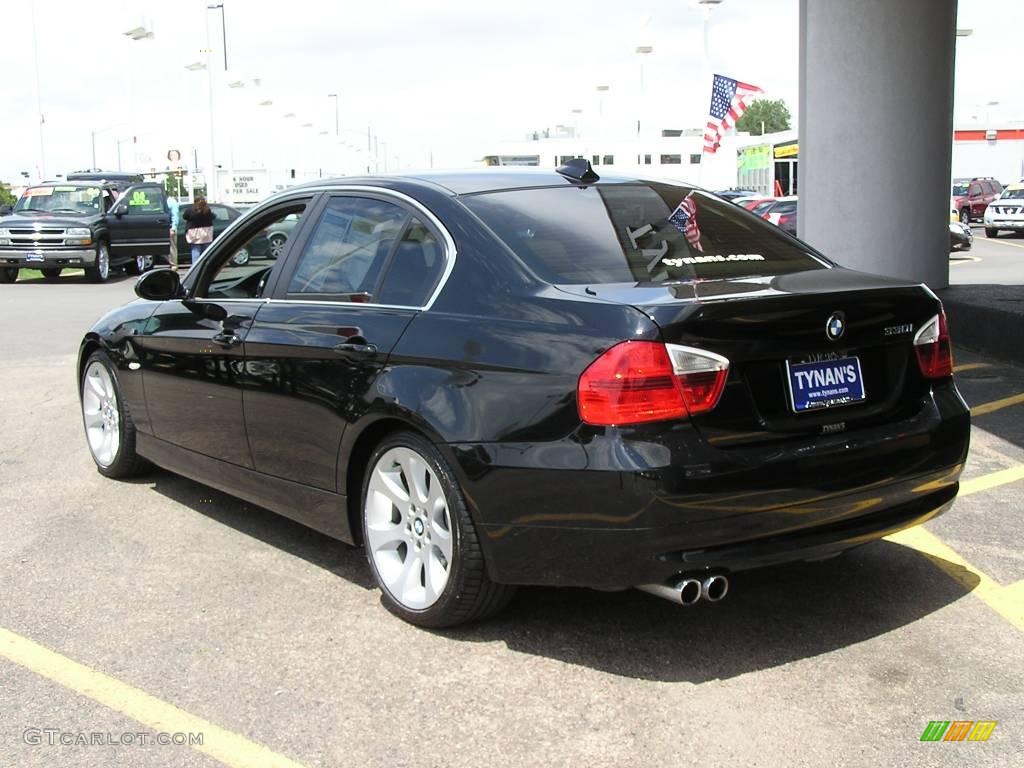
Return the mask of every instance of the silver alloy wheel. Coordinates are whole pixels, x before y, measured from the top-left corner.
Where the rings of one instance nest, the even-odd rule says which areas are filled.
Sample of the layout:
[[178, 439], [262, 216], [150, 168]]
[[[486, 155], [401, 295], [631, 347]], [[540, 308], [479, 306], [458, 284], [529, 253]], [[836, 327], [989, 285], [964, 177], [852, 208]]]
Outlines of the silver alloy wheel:
[[280, 235], [275, 235], [270, 237], [269, 244], [270, 255], [275, 259], [279, 257], [284, 249], [284, 246], [287, 240], [286, 236]]
[[109, 275], [109, 252], [106, 244], [100, 244], [97, 251], [96, 268], [100, 279], [105, 281]]
[[366, 544], [382, 585], [404, 608], [424, 611], [438, 601], [446, 586], [451, 572], [453, 553], [452, 529], [448, 503], [441, 483], [423, 456], [409, 448], [396, 446], [383, 454], [372, 469], [365, 500]]
[[87, 367], [84, 378], [82, 396], [82, 408], [89, 448], [96, 462], [105, 468], [113, 464], [119, 450], [121, 428], [116, 390], [110, 373], [102, 363], [94, 360]]
[[231, 259], [232, 263], [237, 266], [244, 266], [249, 262], [250, 258], [249, 251], [245, 248], [240, 248]]
[[960, 218], [961, 222], [965, 225], [969, 225], [970, 219], [970, 213], [969, 208], [965, 207], [961, 209]]

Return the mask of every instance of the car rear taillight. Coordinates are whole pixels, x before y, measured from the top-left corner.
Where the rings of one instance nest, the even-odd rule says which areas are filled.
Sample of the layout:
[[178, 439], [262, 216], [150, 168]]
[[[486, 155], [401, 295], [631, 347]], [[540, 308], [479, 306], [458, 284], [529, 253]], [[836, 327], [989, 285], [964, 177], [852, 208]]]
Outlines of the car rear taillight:
[[951, 344], [944, 311], [927, 321], [914, 337], [914, 347], [921, 373], [927, 378], [938, 379], [951, 376], [953, 371], [953, 362]]
[[682, 346], [645, 341], [627, 341], [610, 348], [592, 363], [580, 377], [577, 389], [577, 403], [581, 420], [588, 424], [600, 426], [617, 426], [683, 418], [713, 409], [717, 403], [728, 375], [729, 362], [726, 358], [706, 351]]
[[781, 227], [791, 222], [792, 218], [792, 214], [781, 214], [776, 224]]

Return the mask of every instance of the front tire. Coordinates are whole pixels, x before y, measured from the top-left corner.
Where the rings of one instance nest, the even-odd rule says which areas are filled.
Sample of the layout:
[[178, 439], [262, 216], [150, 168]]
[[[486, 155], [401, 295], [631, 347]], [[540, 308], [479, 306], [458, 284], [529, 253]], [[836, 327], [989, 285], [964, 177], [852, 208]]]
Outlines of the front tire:
[[495, 614], [509, 602], [516, 588], [493, 583], [487, 575], [479, 541], [463, 495], [449, 464], [434, 446], [415, 432], [400, 432], [386, 438], [371, 455], [362, 491], [363, 536], [369, 566], [380, 588], [385, 607], [404, 620], [418, 626], [437, 628], [467, 623]]
[[985, 234], [987, 238], [997, 238], [999, 233], [998, 229], [991, 228], [985, 227]]
[[105, 354], [97, 351], [88, 358], [80, 384], [81, 406], [88, 447], [98, 471], [109, 478], [126, 478], [136, 476], [149, 468], [148, 462], [136, 453], [136, 431], [130, 414], [124, 401], [114, 368]]
[[269, 248], [270, 256], [275, 259], [279, 258], [284, 249], [287, 239], [286, 235], [280, 234], [274, 234], [269, 239]]
[[969, 225], [970, 221], [970, 210], [966, 207], [961, 209], [960, 214], [960, 219], [961, 223], [965, 225]]
[[140, 255], [135, 257], [134, 261], [125, 266], [125, 271], [131, 275], [141, 275], [153, 267], [153, 256]]
[[100, 243], [97, 247], [96, 260], [94, 266], [86, 267], [85, 272], [88, 281], [95, 283], [101, 283], [106, 282], [109, 277], [110, 264], [109, 253], [109, 249], [107, 243]]
[[13, 283], [17, 281], [19, 273], [19, 268], [15, 267], [2, 267], [0, 270], [0, 284]]

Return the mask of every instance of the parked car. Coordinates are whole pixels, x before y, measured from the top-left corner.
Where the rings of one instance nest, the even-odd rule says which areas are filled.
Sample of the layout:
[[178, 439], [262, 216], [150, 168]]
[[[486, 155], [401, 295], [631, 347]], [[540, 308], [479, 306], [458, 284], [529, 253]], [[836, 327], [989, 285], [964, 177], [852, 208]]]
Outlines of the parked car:
[[758, 216], [763, 216], [778, 199], [774, 197], [770, 197], [766, 198], [760, 198], [755, 200], [751, 200], [743, 204], [744, 208]]
[[[209, 206], [215, 215], [213, 226], [214, 240], [233, 222], [241, 216], [241, 212], [230, 206], [217, 203], [210, 203]], [[191, 263], [191, 247], [186, 240], [187, 223], [184, 218], [185, 213], [191, 210], [191, 204], [186, 203], [180, 205], [179, 223], [177, 229], [178, 261], [179, 265], [186, 265]]]
[[1020, 232], [1024, 230], [1024, 180], [1020, 183], [1011, 184], [1001, 191], [1000, 195], [986, 210], [983, 218], [986, 237], [993, 238], [997, 237], [1000, 231], [1005, 230]]
[[774, 224], [791, 235], [796, 235], [797, 226], [798, 196], [788, 196], [775, 199], [770, 206], [764, 208], [760, 214], [762, 218]]
[[121, 191], [116, 183], [101, 181], [56, 181], [28, 187], [16, 204], [13, 213], [0, 221], [0, 282], [8, 283], [16, 281], [21, 267], [39, 269], [46, 278], [58, 278], [64, 268], [84, 268], [87, 278], [94, 282], [106, 282], [112, 269], [123, 268], [138, 275], [148, 267], [154, 256], [166, 256], [169, 250], [168, 234], [170, 218], [162, 185], [152, 183], [134, 184]]
[[117, 190], [119, 194], [131, 186], [145, 181], [144, 175], [140, 173], [106, 171], [99, 169], [85, 170], [66, 174], [65, 180], [77, 182], [86, 181], [100, 182], [111, 186]]
[[[790, 561], [818, 560], [933, 518], [953, 503], [968, 449], [970, 414], [954, 383], [949, 332], [940, 301], [922, 284], [850, 271], [710, 193], [682, 184], [597, 175], [584, 160], [553, 169], [511, 169], [326, 180], [290, 188], [261, 203], [216, 240], [186, 277], [165, 268], [146, 273], [134, 287], [140, 299], [107, 313], [83, 336], [77, 368], [87, 445], [100, 474], [116, 479], [145, 473], [150, 462], [293, 518], [336, 538], [363, 545], [386, 607], [409, 622], [434, 628], [479, 619], [500, 610], [517, 584], [636, 588], [685, 604], [722, 599], [732, 572]], [[233, 264], [235, 252], [291, 214], [296, 222], [280, 256]]]
[[755, 196], [758, 194], [754, 190], [731, 188], [730, 189], [714, 192], [720, 197], [735, 202], [737, 198]]
[[950, 239], [950, 253], [971, 250], [973, 242], [973, 234], [969, 226], [958, 221], [949, 223]]
[[953, 179], [952, 195], [961, 223], [968, 224], [972, 221], [982, 220], [988, 205], [998, 197], [1002, 190], [1002, 185], [992, 177], [976, 177], [970, 178]]

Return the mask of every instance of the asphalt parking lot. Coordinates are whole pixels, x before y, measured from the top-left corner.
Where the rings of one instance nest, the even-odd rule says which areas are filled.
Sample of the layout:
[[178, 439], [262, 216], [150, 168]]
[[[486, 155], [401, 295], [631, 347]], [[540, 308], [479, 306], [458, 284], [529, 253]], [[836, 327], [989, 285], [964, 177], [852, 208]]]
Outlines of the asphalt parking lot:
[[[926, 525], [822, 563], [792, 565], [737, 575], [724, 602], [685, 609], [641, 592], [603, 593], [573, 589], [522, 589], [508, 610], [487, 623], [439, 633], [414, 629], [383, 611], [361, 552], [184, 478], [158, 471], [136, 482], [107, 481], [95, 471], [82, 437], [73, 362], [79, 338], [93, 318], [131, 297], [131, 278], [96, 286], [74, 278], [0, 286], [0, 357], [5, 384], [0, 412], [0, 507], [5, 515], [0, 547], [0, 766], [132, 766], [749, 765], [1011, 765], [1024, 750], [1024, 432], [1024, 369], [958, 351], [959, 388], [975, 413], [971, 454], [959, 501], [950, 513]], [[930, 720], [997, 721], [989, 741], [921, 743], [920, 736]], [[159, 733], [203, 734], [203, 745], [147, 743]]]

